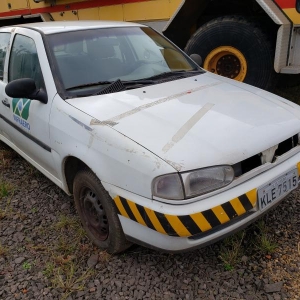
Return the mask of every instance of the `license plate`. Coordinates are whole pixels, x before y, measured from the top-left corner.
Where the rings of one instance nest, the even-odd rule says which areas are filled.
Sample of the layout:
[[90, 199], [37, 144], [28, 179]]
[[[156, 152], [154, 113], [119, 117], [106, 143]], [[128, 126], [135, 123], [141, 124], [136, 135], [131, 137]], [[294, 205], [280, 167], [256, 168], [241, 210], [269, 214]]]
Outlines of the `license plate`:
[[259, 209], [262, 210], [264, 209], [272, 203], [288, 194], [289, 192], [298, 187], [298, 173], [297, 169], [295, 169], [277, 178], [270, 183], [258, 189], [258, 193]]

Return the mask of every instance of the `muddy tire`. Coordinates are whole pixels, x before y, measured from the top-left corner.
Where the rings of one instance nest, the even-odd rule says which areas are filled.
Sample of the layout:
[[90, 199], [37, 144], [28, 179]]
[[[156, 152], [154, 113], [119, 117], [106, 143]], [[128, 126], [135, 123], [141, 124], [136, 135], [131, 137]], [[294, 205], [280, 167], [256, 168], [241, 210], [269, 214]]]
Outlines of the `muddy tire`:
[[267, 90], [271, 90], [275, 87], [277, 79], [276, 73], [274, 70], [274, 55], [275, 47], [273, 47], [267, 36], [261, 30], [257, 24], [250, 22], [244, 18], [235, 16], [227, 16], [214, 19], [200, 27], [189, 41], [185, 49], [186, 53], [190, 55], [194, 53], [199, 54], [203, 60], [203, 67], [209, 71], [226, 77], [247, 83]]
[[106, 251], [112, 254], [121, 252], [128, 248], [130, 244], [126, 239], [119, 220], [114, 202], [103, 187], [100, 181], [92, 171], [88, 170], [82, 170], [75, 176], [74, 183], [74, 195], [75, 205], [83, 226], [87, 235], [93, 243], [101, 249]]

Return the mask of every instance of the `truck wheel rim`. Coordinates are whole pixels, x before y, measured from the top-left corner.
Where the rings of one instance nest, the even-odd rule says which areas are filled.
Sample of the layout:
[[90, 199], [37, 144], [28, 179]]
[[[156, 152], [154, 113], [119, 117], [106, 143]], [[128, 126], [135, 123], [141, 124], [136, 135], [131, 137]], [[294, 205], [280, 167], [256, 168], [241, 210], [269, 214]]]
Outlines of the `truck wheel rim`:
[[237, 49], [233, 47], [227, 46], [223, 46], [216, 48], [209, 53], [204, 62], [204, 69], [205, 69], [213, 73], [239, 81], [244, 81], [247, 73], [247, 63], [245, 58], [243, 54]]
[[109, 232], [109, 226], [107, 217], [104, 209], [98, 196], [90, 189], [86, 188], [82, 194], [83, 197], [82, 210], [86, 224], [86, 225], [93, 235], [99, 240], [103, 241], [107, 239]]

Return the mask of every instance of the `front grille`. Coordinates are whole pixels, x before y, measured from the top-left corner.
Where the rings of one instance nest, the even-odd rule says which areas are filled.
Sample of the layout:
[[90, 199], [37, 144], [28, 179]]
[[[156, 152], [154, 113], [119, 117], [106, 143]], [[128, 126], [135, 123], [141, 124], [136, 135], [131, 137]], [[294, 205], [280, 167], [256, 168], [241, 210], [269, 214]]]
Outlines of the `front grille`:
[[[261, 157], [262, 153], [259, 153], [240, 162], [232, 166], [234, 170], [235, 174], [235, 177], [238, 177], [262, 165]], [[275, 152], [272, 162], [273, 162], [280, 156], [286, 153], [298, 145], [298, 135], [294, 135], [293, 137], [289, 138], [282, 142], [278, 144], [278, 148]]]
[[298, 142], [298, 135], [296, 135], [282, 142], [278, 145], [278, 149], [275, 152], [275, 158], [284, 154], [289, 151], [296, 146], [297, 146]]

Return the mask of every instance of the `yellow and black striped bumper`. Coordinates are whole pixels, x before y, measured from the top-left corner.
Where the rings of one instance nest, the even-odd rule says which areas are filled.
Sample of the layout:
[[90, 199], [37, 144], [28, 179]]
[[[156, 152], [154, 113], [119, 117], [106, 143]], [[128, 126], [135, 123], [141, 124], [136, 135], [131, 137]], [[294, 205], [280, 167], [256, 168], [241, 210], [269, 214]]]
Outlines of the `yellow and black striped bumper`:
[[205, 232], [223, 224], [227, 223], [235, 218], [243, 215], [247, 212], [255, 207], [257, 202], [257, 190], [254, 189], [246, 193], [223, 204], [204, 211], [188, 215], [180, 215], [180, 216], [161, 213], [135, 203], [127, 199], [118, 196], [114, 198], [119, 214], [136, 222], [163, 234], [171, 236], [188, 237]]

